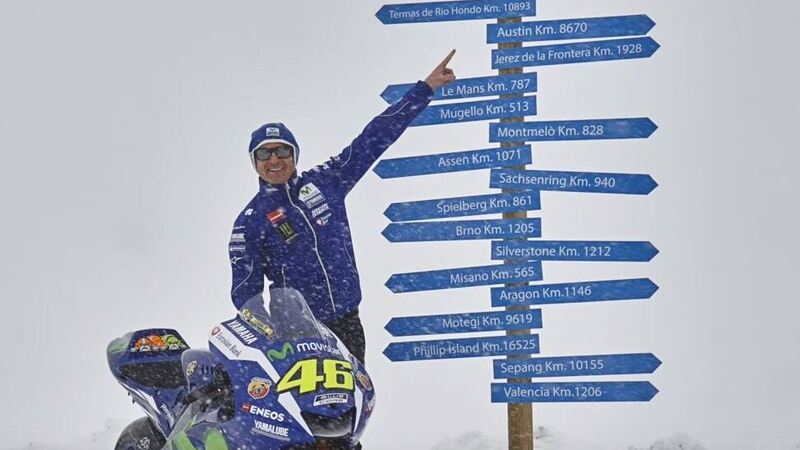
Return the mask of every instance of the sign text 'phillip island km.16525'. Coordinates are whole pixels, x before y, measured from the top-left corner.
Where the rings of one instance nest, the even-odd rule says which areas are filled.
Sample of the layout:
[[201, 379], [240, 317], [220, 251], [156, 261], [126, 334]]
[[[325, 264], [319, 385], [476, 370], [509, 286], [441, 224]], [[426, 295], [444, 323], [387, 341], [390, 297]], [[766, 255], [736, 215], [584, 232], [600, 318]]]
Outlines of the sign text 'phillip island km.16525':
[[390, 343], [383, 352], [391, 361], [403, 361], [476, 357], [498, 356], [520, 354], [539, 354], [539, 335], [523, 335], [521, 336], [503, 336], [417, 341]]

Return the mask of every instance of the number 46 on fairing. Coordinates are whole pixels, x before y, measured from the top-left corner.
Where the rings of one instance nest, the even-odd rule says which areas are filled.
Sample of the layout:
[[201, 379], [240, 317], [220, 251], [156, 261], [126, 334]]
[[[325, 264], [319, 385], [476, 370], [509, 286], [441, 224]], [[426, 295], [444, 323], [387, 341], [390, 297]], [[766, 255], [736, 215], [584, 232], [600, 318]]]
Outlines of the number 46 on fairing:
[[280, 393], [297, 388], [301, 394], [317, 391], [319, 382], [323, 383], [323, 387], [327, 389], [335, 389], [354, 390], [354, 380], [351, 363], [346, 361], [328, 359], [322, 360], [322, 374], [319, 373], [319, 359], [307, 359], [296, 362], [286, 373], [277, 384], [277, 392]]

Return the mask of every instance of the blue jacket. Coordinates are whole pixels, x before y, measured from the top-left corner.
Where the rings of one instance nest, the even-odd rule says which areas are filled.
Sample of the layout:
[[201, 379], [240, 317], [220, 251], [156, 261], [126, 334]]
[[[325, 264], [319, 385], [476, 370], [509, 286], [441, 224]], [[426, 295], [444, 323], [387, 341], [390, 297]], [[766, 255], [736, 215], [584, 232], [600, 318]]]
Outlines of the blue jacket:
[[236, 219], [229, 245], [229, 252], [233, 275], [231, 294], [234, 305], [239, 309], [248, 299], [264, 291], [264, 276], [276, 287], [291, 287], [300, 291], [318, 319], [325, 323], [356, 310], [361, 300], [359, 276], [354, 257], [352, 241], [345, 205], [345, 196], [392, 143], [396, 141], [413, 120], [429, 103], [432, 92], [427, 84], [421, 81], [400, 100], [370, 122], [348, 147], [325, 163], [292, 178], [284, 185], [273, 185], [260, 180], [260, 189]]

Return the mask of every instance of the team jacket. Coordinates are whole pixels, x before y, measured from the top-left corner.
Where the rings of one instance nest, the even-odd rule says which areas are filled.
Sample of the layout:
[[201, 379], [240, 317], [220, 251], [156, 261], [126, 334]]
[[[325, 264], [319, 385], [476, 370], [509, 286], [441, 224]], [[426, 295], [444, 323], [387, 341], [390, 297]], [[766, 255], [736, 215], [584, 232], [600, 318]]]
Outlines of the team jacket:
[[387, 148], [396, 141], [413, 120], [429, 103], [433, 91], [421, 80], [402, 99], [374, 118], [348, 147], [325, 163], [294, 177], [282, 185], [273, 185], [260, 180], [260, 190], [236, 218], [229, 245], [229, 252], [233, 275], [231, 294], [234, 305], [239, 309], [248, 299], [264, 291], [264, 276], [276, 287], [291, 287], [300, 291], [318, 319], [325, 323], [354, 311], [361, 301], [359, 276], [354, 257], [352, 241], [345, 205], [345, 197]]

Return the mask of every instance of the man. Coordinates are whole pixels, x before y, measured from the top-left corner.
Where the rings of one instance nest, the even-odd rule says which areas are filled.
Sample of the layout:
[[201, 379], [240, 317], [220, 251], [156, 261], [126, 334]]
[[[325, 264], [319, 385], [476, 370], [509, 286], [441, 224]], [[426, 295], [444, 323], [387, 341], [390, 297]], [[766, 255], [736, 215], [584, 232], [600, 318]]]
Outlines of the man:
[[251, 160], [259, 176], [260, 190], [236, 219], [229, 246], [233, 277], [231, 293], [234, 304], [238, 309], [250, 298], [264, 291], [264, 275], [275, 287], [291, 287], [300, 291], [317, 318], [331, 329], [360, 361], [364, 363], [365, 347], [364, 332], [358, 313], [361, 296], [360, 284], [345, 206], [345, 196], [392, 143], [396, 141], [413, 120], [429, 103], [434, 89], [455, 79], [454, 72], [446, 67], [456, 50], [452, 50], [424, 81], [420, 81], [400, 100], [370, 122], [348, 147], [325, 163], [299, 175], [295, 171], [300, 148], [293, 134], [281, 123], [266, 124], [253, 132], [249, 147]]

